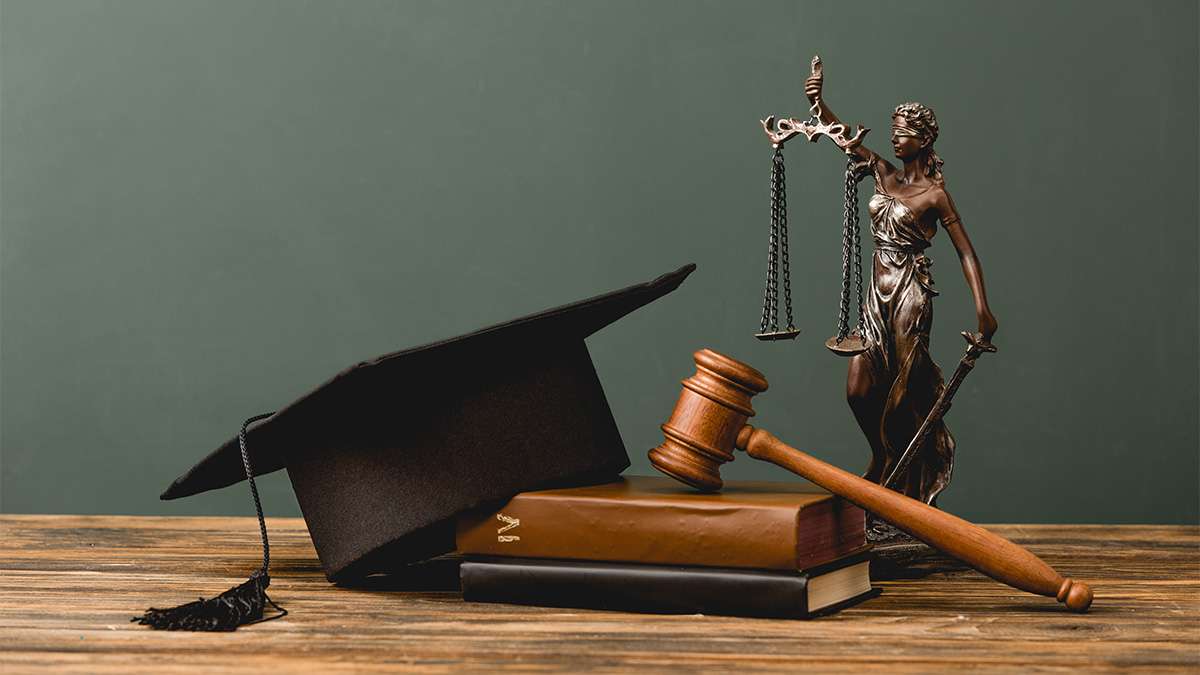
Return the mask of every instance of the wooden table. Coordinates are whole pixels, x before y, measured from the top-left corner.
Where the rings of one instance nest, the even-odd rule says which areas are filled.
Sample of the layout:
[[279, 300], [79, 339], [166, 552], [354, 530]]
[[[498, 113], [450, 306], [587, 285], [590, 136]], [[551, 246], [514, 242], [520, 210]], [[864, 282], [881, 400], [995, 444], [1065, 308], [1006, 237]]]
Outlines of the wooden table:
[[178, 518], [103, 516], [0, 516], [0, 672], [239, 672], [420, 670], [430, 672], [515, 670], [706, 671], [754, 668], [793, 672], [804, 666], [820, 672], [884, 669], [895, 673], [955, 669], [1027, 671], [1082, 668], [1121, 671], [1137, 668], [1200, 670], [1200, 528], [1193, 526], [1097, 526], [995, 525], [994, 530], [1030, 547], [1061, 572], [1091, 582], [1097, 597], [1089, 615], [1073, 615], [1050, 599], [1019, 593], [969, 571], [936, 574], [923, 579], [882, 582], [883, 596], [833, 616], [806, 622], [695, 616], [665, 616], [463, 603], [457, 593], [336, 588], [325, 581], [301, 519], [269, 519], [273, 556], [271, 596], [292, 612], [285, 618], [222, 634], [161, 633], [128, 622], [146, 606], [168, 606], [223, 590], [244, 579], [260, 557], [257, 526], [252, 518]]

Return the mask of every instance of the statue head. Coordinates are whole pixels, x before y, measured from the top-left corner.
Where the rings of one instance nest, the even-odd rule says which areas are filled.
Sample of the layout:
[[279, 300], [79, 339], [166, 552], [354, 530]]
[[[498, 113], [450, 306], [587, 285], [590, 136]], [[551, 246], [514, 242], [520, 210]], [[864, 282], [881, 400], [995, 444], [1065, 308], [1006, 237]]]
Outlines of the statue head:
[[925, 155], [927, 176], [940, 177], [943, 161], [932, 148], [939, 134], [938, 122], [934, 113], [931, 109], [919, 103], [907, 102], [896, 107], [893, 113], [892, 143], [897, 157], [904, 161], [909, 161]]

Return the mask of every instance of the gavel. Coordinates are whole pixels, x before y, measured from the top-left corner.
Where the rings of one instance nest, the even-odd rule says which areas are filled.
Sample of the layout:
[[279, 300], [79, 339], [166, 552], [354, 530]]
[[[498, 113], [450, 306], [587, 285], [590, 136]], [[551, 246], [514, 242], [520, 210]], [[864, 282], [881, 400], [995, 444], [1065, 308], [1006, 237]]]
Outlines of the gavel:
[[1093, 600], [1092, 590], [1084, 583], [1065, 578], [1030, 551], [979, 526], [840, 469], [789, 446], [770, 433], [745, 424], [755, 414], [750, 399], [768, 388], [767, 379], [753, 367], [705, 348], [695, 353], [696, 374], [682, 381], [683, 390], [669, 421], [661, 426], [666, 440], [648, 453], [653, 467], [701, 491], [714, 492], [723, 488], [719, 465], [734, 459], [733, 448], [744, 450], [749, 456], [776, 464], [843, 498], [991, 578], [1018, 589], [1056, 599], [1075, 612], [1086, 612]]

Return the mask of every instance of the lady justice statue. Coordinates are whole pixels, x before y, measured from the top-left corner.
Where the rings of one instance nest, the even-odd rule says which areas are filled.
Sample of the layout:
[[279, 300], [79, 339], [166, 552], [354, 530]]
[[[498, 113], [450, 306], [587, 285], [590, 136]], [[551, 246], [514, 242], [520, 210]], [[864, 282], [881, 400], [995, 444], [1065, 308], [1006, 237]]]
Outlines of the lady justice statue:
[[[959, 382], [981, 351], [995, 351], [990, 342], [998, 324], [988, 305], [980, 263], [943, 178], [943, 161], [933, 148], [940, 131], [934, 111], [919, 103], [904, 103], [893, 109], [891, 143], [898, 166], [861, 143], [867, 130], [860, 127], [854, 136], [822, 100], [823, 76], [819, 59], [814, 58], [812, 75], [805, 81], [805, 93], [812, 105], [812, 121], [766, 119], [762, 122], [777, 149], [790, 136], [801, 132], [814, 142], [817, 135], [827, 135], [850, 157], [850, 173], [873, 176], [876, 189], [868, 204], [874, 248], [868, 294], [862, 298], [858, 331], [849, 335], [849, 348], [839, 349], [846, 330], [828, 344], [836, 352], [850, 356], [847, 381], [847, 399], [873, 455], [864, 477], [932, 505], [950, 481], [954, 457], [955, 441], [941, 419]], [[950, 236], [974, 299], [978, 333], [963, 333], [971, 347], [948, 387], [929, 353], [933, 298], [937, 295], [930, 271], [932, 262], [925, 253], [940, 225]], [[893, 540], [886, 523], [872, 525], [876, 541]]]

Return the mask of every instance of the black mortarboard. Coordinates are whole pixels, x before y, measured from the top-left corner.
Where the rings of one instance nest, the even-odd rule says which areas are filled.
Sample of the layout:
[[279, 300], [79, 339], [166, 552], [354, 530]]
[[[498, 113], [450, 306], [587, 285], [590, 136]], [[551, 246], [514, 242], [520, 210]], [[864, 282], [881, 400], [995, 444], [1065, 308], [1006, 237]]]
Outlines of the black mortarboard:
[[331, 581], [344, 582], [454, 550], [454, 517], [465, 510], [527, 490], [599, 482], [613, 478], [630, 463], [584, 341], [592, 333], [678, 287], [695, 266], [688, 265], [657, 279], [456, 337], [360, 362], [273, 414], [224, 444], [174, 482], [160, 498], [175, 499], [222, 487], [286, 467], [323, 568]]

